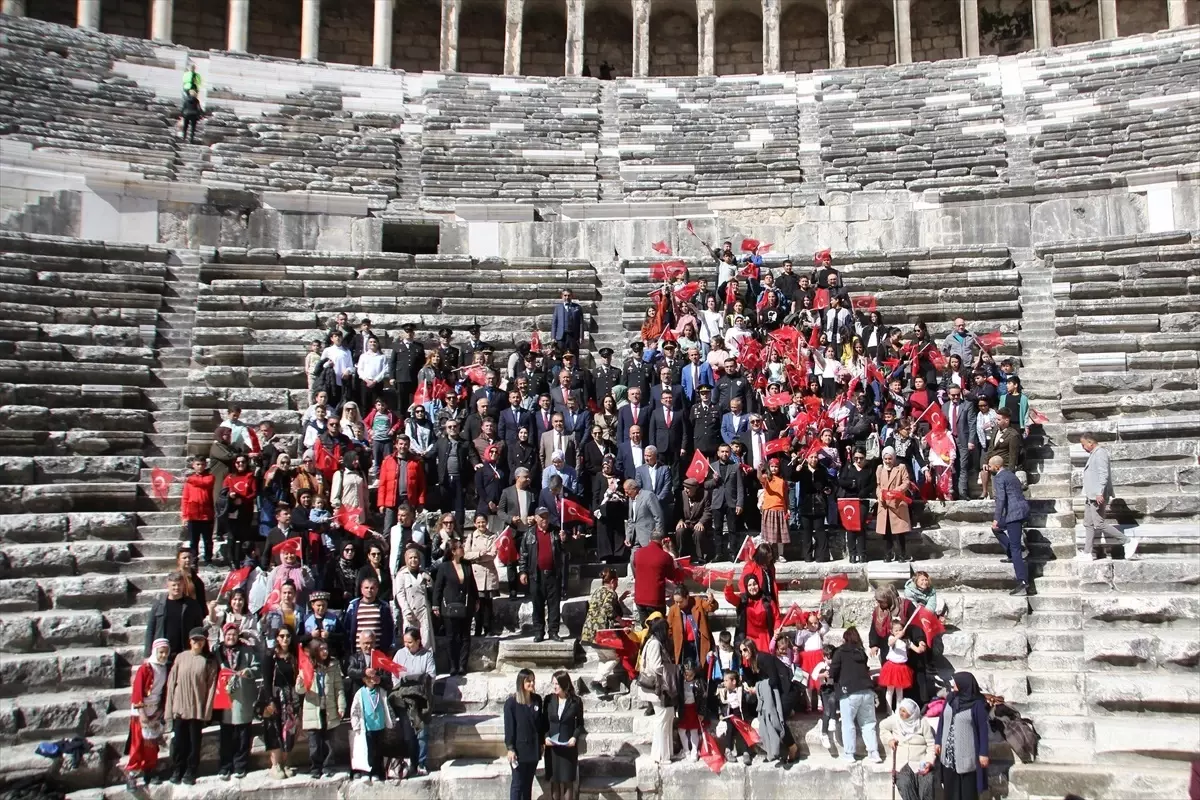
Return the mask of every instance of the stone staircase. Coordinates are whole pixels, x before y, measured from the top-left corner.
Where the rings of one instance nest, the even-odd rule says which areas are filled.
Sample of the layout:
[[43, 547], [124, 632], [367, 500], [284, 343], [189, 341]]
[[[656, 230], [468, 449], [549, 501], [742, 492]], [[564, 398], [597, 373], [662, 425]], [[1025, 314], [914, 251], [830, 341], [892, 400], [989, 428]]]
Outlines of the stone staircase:
[[592, 336], [595, 352], [604, 347], [611, 347], [614, 351], [614, 363], [618, 363], [623, 356], [628, 338], [622, 327], [622, 317], [627, 287], [619, 260], [606, 262], [593, 262], [601, 289], [601, 296], [594, 316], [595, 326]]
[[618, 84], [612, 81], [600, 82], [601, 94], [601, 115], [602, 121], [599, 138], [600, 150], [596, 162], [596, 170], [600, 185], [600, 200], [616, 202], [625, 199], [620, 174], [620, 158], [619, 153], [620, 135], [618, 93]]
[[192, 144], [182, 140], [178, 143], [174, 163], [174, 174], [177, 181], [187, 183], [201, 183], [204, 171], [211, 167], [211, 148], [205, 144]]

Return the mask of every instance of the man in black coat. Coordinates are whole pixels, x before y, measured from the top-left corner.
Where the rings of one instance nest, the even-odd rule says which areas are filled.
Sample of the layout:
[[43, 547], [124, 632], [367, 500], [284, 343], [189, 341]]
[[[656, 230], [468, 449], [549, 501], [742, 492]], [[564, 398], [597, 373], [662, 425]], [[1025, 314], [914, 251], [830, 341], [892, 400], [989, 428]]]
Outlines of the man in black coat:
[[557, 531], [551, 526], [549, 509], [543, 506], [535, 510], [536, 521], [533, 528], [527, 532], [521, 546], [518, 569], [521, 584], [528, 587], [533, 605], [534, 642], [543, 642], [548, 617], [551, 641], [562, 641], [559, 635], [562, 573], [565, 568], [561, 543], [564, 535], [562, 531]]
[[692, 446], [710, 459], [714, 456], [721, 441], [720, 427], [721, 413], [711, 399], [712, 388], [702, 383], [697, 389], [697, 400], [690, 410], [690, 419]]
[[725, 360], [724, 365], [725, 374], [717, 381], [714, 402], [723, 414], [730, 410], [730, 401], [736, 397], [743, 401], [743, 408], [747, 411], [753, 411], [752, 403], [753, 397], [750, 384], [745, 375], [741, 371], [736, 360], [732, 357]]
[[144, 641], [144, 656], [151, 656], [153, 642], [160, 638], [168, 639], [171, 661], [179, 653], [188, 649], [190, 631], [202, 625], [208, 611], [201, 602], [184, 594], [184, 575], [177, 571], [168, 574], [166, 581], [166, 594], [153, 603], [147, 620]]
[[595, 399], [599, 407], [603, 408], [603, 398], [612, 393], [613, 387], [621, 383], [623, 378], [621, 369], [611, 365], [611, 359], [613, 355], [612, 348], [604, 347], [599, 350], [600, 362], [593, 371], [593, 387], [590, 396]]
[[689, 446], [686, 422], [686, 413], [675, 405], [673, 391], [664, 389], [659, 397], [660, 403], [651, 413], [649, 422], [647, 443], [656, 447], [661, 461], [675, 472], [675, 465], [679, 463], [684, 453]]
[[448, 327], [444, 327], [438, 330], [439, 340], [439, 346], [436, 348], [441, 355], [442, 368], [448, 371], [456, 369], [461, 366], [461, 354], [458, 348], [451, 343], [453, 335], [453, 330]]
[[643, 343], [637, 339], [629, 345], [631, 356], [626, 360], [624, 368], [624, 384], [630, 389], [636, 387], [640, 388], [643, 393], [643, 397], [648, 397], [654, 369], [643, 360]]
[[465, 488], [474, 485], [473, 468], [469, 458], [470, 444], [460, 437], [459, 424], [457, 420], [450, 420], [446, 423], [444, 434], [440, 436], [431, 451], [441, 493], [441, 504], [443, 509], [453, 509], [458, 527], [462, 528], [464, 517]]
[[[709, 492], [712, 512], [712, 526], [715, 542], [716, 560], [723, 561], [729, 560], [736, 552], [739, 523], [745, 504], [745, 491], [744, 474], [739, 464], [732, 462], [730, 445], [722, 443], [717, 449], [717, 460], [710, 462], [710, 470], [704, 485]], [[727, 524], [728, 535], [722, 534]]]
[[397, 396], [397, 409], [402, 415], [406, 415], [417, 383], [418, 372], [424, 365], [426, 357], [424, 346], [415, 339], [416, 325], [411, 322], [401, 326], [405, 336], [394, 344], [393, 351], [392, 374]]

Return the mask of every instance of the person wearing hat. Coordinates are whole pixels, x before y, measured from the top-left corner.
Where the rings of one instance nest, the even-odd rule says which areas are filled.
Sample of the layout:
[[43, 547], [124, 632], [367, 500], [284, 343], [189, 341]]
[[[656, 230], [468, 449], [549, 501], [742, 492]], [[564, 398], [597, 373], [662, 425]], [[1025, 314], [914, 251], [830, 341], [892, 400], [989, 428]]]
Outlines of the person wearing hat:
[[219, 776], [225, 781], [236, 775], [240, 779], [247, 775], [251, 741], [251, 725], [254, 720], [260, 664], [255, 648], [241, 641], [239, 624], [230, 621], [222, 627], [220, 644], [217, 649], [216, 660], [220, 670], [219, 677], [225, 684], [224, 694], [228, 696], [228, 705], [214, 701], [216, 708], [216, 718], [220, 725], [219, 742]]
[[464, 361], [472, 364], [477, 363], [475, 355], [492, 349], [480, 339], [481, 326], [477, 323], [473, 323], [467, 327], [468, 335], [468, 342], [461, 348]]
[[309, 604], [311, 611], [305, 618], [298, 635], [298, 643], [305, 648], [313, 639], [328, 642], [332, 656], [341, 660], [345, 634], [341, 627], [341, 620], [337, 613], [329, 609], [330, 591], [312, 591], [309, 596]]
[[602, 347], [598, 352], [600, 362], [594, 368], [592, 372], [592, 389], [589, 395], [601, 403], [604, 397], [612, 393], [614, 387], [623, 383], [623, 375], [621, 369], [612, 365], [611, 360], [614, 353], [612, 347]]
[[423, 344], [415, 339], [416, 325], [410, 322], [400, 326], [404, 336], [393, 345], [391, 372], [397, 398], [397, 408], [402, 410], [409, 408], [417, 383], [417, 375], [424, 365], [426, 356]]
[[686, 478], [683, 482], [682, 501], [680, 507], [680, 518], [675, 527], [676, 535], [679, 542], [681, 554], [692, 556], [694, 564], [703, 564], [711, 559], [713, 552], [711, 528], [712, 520], [711, 503], [709, 493], [702, 483], [692, 478]]
[[171, 748], [172, 775], [170, 783], [194, 785], [199, 767], [203, 728], [212, 716], [218, 670], [217, 662], [209, 658], [207, 633], [204, 627], [194, 627], [188, 634], [189, 649], [176, 657], [167, 680], [165, 718], [171, 722], [173, 736]]
[[574, 296], [570, 289], [564, 288], [561, 293], [561, 303], [555, 306], [552, 319], [552, 337], [560, 349], [565, 352], [577, 353], [583, 337], [583, 315], [581, 306], [574, 301]]
[[722, 441], [720, 429], [721, 413], [712, 400], [712, 387], [706, 384], [700, 384], [695, 389], [694, 400], [688, 415], [692, 447], [705, 455], [709, 459], [713, 458]]
[[125, 768], [127, 788], [132, 792], [136, 791], [139, 777], [147, 786], [159, 780], [154, 774], [158, 763], [158, 755], [164, 732], [164, 703], [169, 667], [170, 645], [167, 639], [161, 638], [152, 642], [150, 654], [138, 668], [132, 679], [130, 728], [126, 747], [128, 758]]
[[438, 332], [439, 342], [436, 350], [440, 355], [440, 363], [442, 370], [451, 371], [459, 368], [463, 360], [459, 349], [451, 343], [453, 335], [453, 331], [449, 326], [440, 328]]
[[651, 365], [645, 362], [643, 358], [644, 344], [639, 340], [634, 340], [629, 345], [630, 357], [626, 359], [624, 367], [623, 382], [629, 389], [640, 388], [643, 397], [648, 397], [654, 371]]
[[518, 569], [520, 585], [528, 587], [533, 605], [534, 642], [543, 642], [548, 617], [550, 637], [552, 641], [559, 642], [561, 587], [562, 581], [560, 571], [563, 560], [562, 542], [565, 537], [562, 531], [555, 531], [551, 525], [549, 508], [540, 505], [535, 511], [535, 524], [526, 534], [521, 544]]

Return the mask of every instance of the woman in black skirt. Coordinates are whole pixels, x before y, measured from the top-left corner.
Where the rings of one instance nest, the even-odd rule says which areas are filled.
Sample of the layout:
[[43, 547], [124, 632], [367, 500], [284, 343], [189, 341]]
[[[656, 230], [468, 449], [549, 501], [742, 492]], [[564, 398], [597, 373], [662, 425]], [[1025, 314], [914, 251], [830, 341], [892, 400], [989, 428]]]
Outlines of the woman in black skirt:
[[510, 786], [510, 800], [530, 800], [538, 762], [541, 758], [545, 735], [543, 726], [542, 699], [535, 691], [536, 681], [533, 671], [523, 668], [517, 675], [515, 692], [505, 702], [503, 715], [504, 723], [504, 736], [507, 756], [512, 772]]
[[576, 783], [578, 775], [578, 738], [584, 733], [583, 706], [574, 690], [571, 678], [565, 670], [555, 672], [552, 678], [553, 693], [545, 703], [543, 713], [545, 720], [543, 727], [546, 731], [545, 770], [550, 782], [551, 800], [574, 800]]

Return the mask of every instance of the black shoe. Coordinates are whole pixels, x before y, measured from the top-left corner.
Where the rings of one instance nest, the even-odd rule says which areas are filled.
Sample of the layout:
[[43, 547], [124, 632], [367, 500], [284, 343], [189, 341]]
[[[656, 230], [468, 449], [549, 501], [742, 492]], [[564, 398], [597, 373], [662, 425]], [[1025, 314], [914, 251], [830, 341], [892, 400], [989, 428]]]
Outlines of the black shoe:
[[597, 695], [602, 695], [607, 694], [607, 688], [597, 681], [592, 680], [588, 685], [590, 690]]
[[581, 696], [589, 694], [590, 690], [588, 686], [580, 676], [575, 682], [576, 693]]
[[551, 641], [560, 643], [564, 640], [556, 633], [549, 636]]
[[1011, 564], [1013, 560], [1009, 557], [1005, 557], [1000, 560], [1000, 563], [1005, 564]]
[[196, 783], [196, 777], [189, 775], [185, 775], [183, 779], [183, 784], [190, 786], [194, 786]]
[[247, 777], [247, 771], [239, 771], [235, 773], [235, 777], [240, 780]]
[[169, 779], [169, 783], [176, 785], [180, 784], [182, 780], [182, 776], [174, 774]]
[[914, 556], [906, 554], [899, 557], [899, 561], [907, 563], [912, 563], [914, 560]]
[[1032, 593], [1029, 587], [1025, 584], [1022, 583], [1013, 588], [1009, 593], [1012, 596], [1028, 596]]
[[313, 779], [320, 779], [324, 776], [321, 770], [313, 770], [310, 774]]
[[511, 600], [516, 600], [517, 598], [517, 592], [514, 590], [510, 590], [508, 594], [508, 599]]
[[894, 562], [897, 559], [894, 553], [889, 551], [885, 558], [885, 562], [890, 563]]
[[541, 643], [544, 639], [544, 635], [539, 633], [533, 636], [533, 643]]
[[232, 773], [228, 771], [221, 771], [218, 775], [219, 778], [224, 781], [229, 781], [232, 777]]

